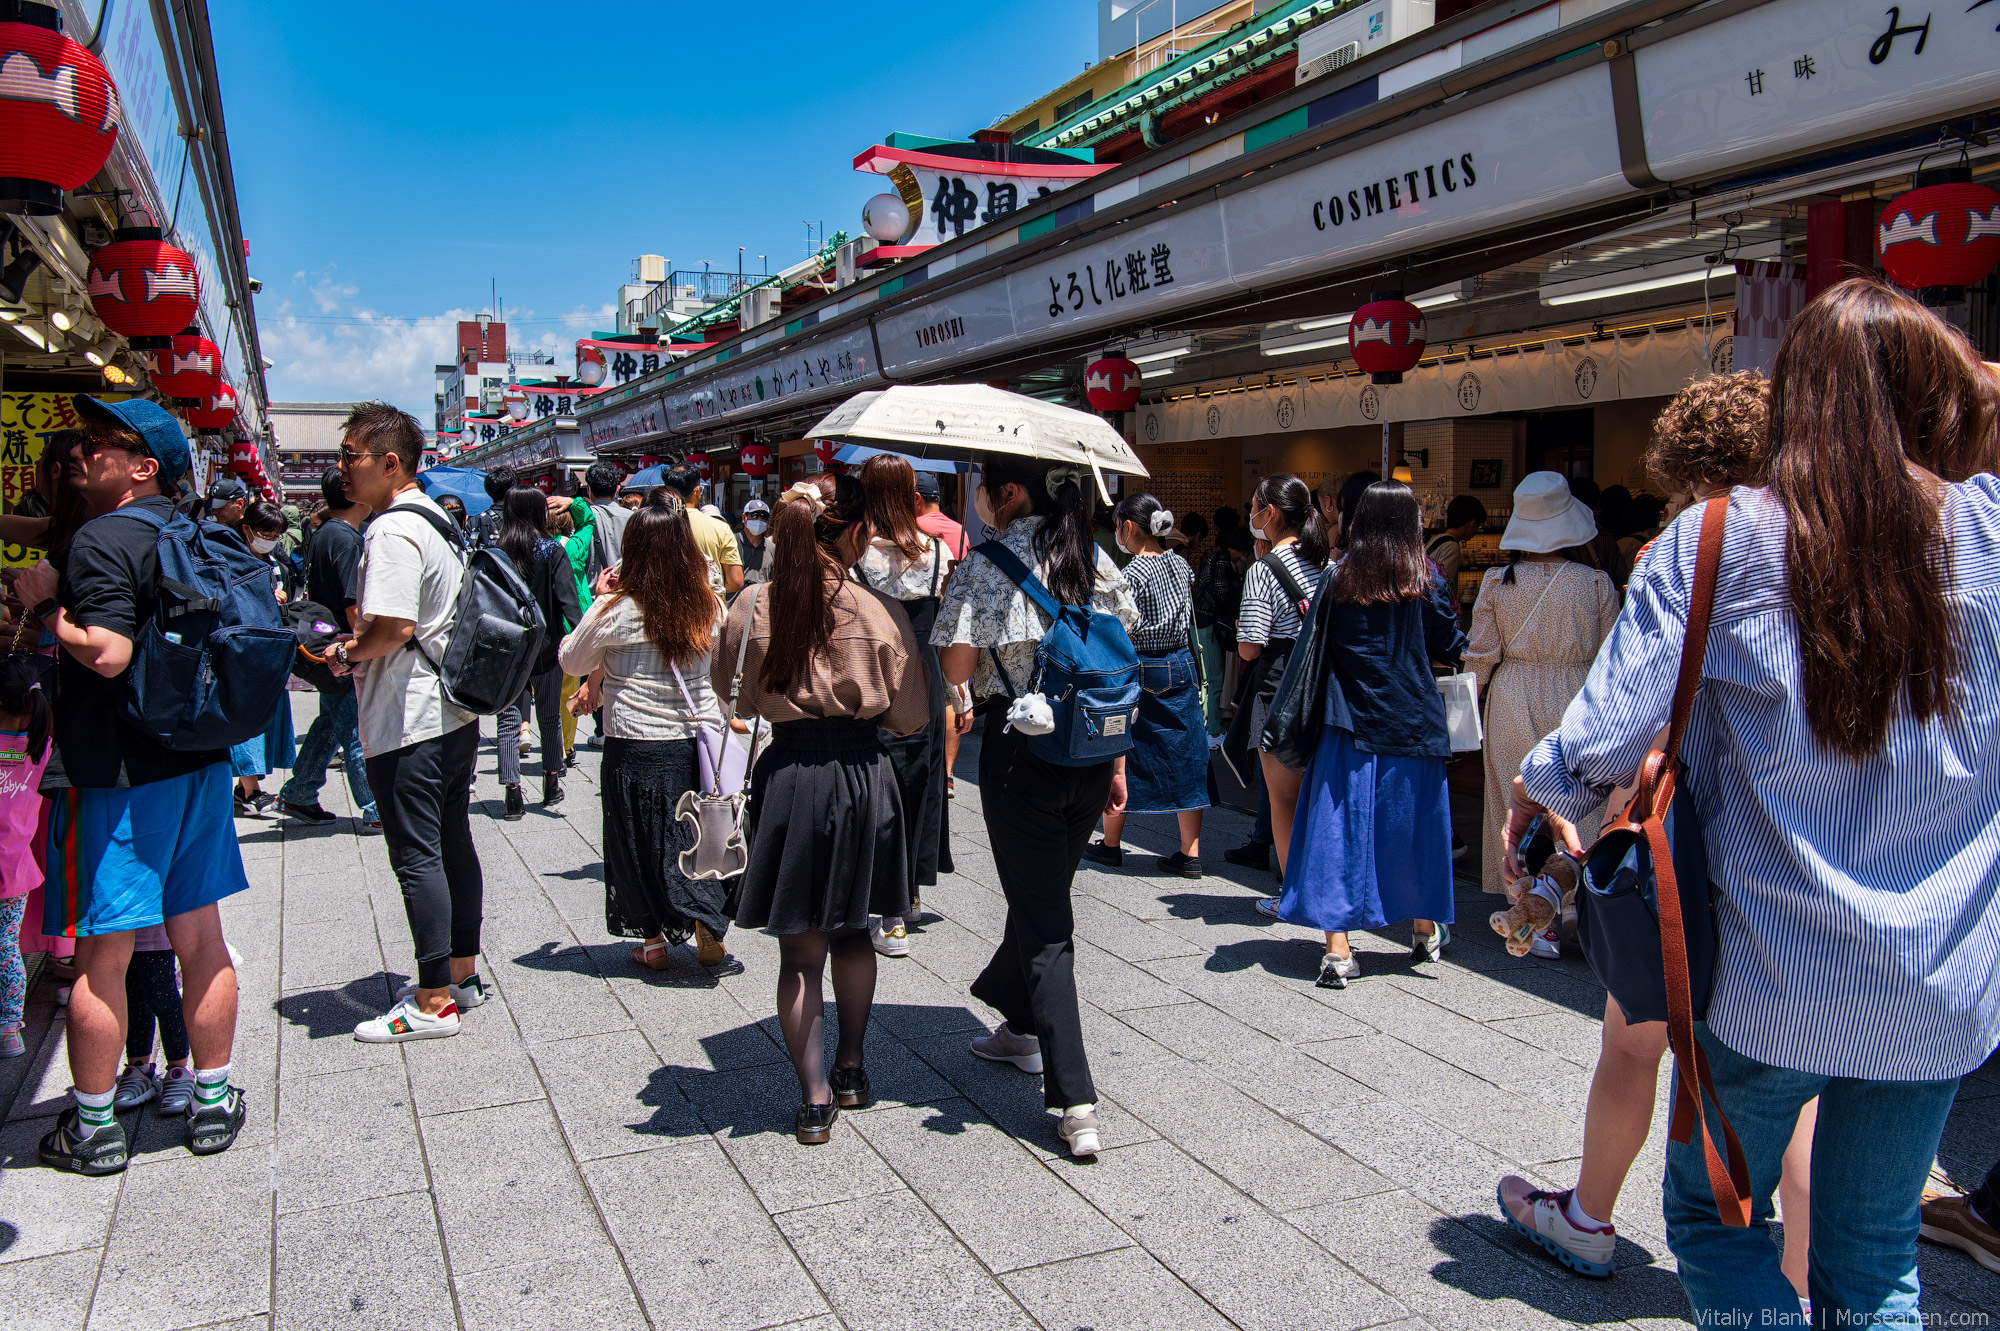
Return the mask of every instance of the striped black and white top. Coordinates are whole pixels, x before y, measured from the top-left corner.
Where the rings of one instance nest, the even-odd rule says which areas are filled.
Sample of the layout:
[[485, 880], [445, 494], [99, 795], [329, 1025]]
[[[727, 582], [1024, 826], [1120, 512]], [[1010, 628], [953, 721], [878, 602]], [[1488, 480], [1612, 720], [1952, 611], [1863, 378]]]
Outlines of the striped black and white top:
[[1192, 623], [1192, 568], [1178, 553], [1169, 550], [1161, 555], [1134, 555], [1122, 572], [1130, 585], [1139, 611], [1140, 623], [1129, 633], [1136, 649], [1142, 653], [1161, 654], [1189, 646]]
[[[1950, 715], [1919, 723], [1899, 704], [1881, 752], [1857, 762], [1824, 749], [1808, 726], [1786, 559], [1787, 518], [1766, 490], [1735, 489], [1702, 680], [1682, 753], [1689, 771], [1681, 792], [1702, 822], [1717, 904], [1721, 959], [1707, 1023], [1729, 1048], [1761, 1062], [1818, 1076], [1901, 1081], [1949, 1080], [1976, 1069], [2000, 1041], [2000, 909], [2000, 638], [2000, 480], [1986, 474], [1945, 488], [1949, 596], [1963, 653]], [[1669, 716], [1694, 574], [1702, 513], [1695, 507], [1663, 533], [1631, 578], [1625, 607], [1560, 727], [1532, 750], [1521, 769], [1530, 796], [1575, 822], [1634, 770]]]
[[[1244, 580], [1237, 635], [1240, 642], [1263, 646], [1275, 641], [1296, 639], [1304, 627], [1295, 604], [1282, 583], [1261, 559], [1247, 570]], [[1309, 597], [1316, 595], [1325, 570], [1312, 565], [1301, 556], [1295, 542], [1278, 547], [1273, 553], [1285, 563]]]

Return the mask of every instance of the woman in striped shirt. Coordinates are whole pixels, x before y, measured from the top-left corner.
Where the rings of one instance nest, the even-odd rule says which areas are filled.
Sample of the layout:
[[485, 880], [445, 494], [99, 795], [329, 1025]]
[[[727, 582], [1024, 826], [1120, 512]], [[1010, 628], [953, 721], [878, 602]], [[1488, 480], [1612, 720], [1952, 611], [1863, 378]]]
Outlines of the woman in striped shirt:
[[1302, 614], [1318, 591], [1330, 552], [1326, 525], [1311, 491], [1296, 475], [1280, 474], [1264, 477], [1253, 494], [1249, 515], [1253, 537], [1270, 542], [1270, 553], [1251, 566], [1245, 576], [1237, 629], [1239, 656], [1251, 666], [1238, 701], [1238, 710], [1222, 750], [1239, 781], [1247, 786], [1253, 777], [1248, 754], [1256, 749], [1271, 809], [1271, 823], [1281, 879], [1291, 843], [1291, 826], [1304, 775], [1261, 753], [1261, 736], [1292, 649], [1303, 630]]
[[[1819, 1096], [1812, 1168], [1838, 1185], [1814, 1188], [1808, 1283], [1818, 1325], [1917, 1324], [1919, 1199], [1959, 1082], [2000, 1044], [2000, 837], [2000, 500], [1993, 404], [1963, 337], [1913, 300], [1870, 279], [1851, 279], [1826, 291], [1795, 318], [1778, 355], [1772, 389], [1770, 487], [1733, 491], [1712, 625], [1686, 742], [1680, 812], [1700, 819], [1715, 888], [1719, 957], [1705, 1022], [1696, 1026], [1725, 1113], [1748, 1155], [1752, 1217], [1748, 1229], [1721, 1222], [1699, 1143], [1668, 1143], [1665, 1199], [1668, 1239], [1698, 1321], [1788, 1325], [1798, 1304], [1766, 1230], [1782, 1158], [1803, 1104]], [[1638, 765], [1668, 715], [1689, 609], [1701, 517], [1691, 512], [1670, 526], [1631, 578], [1627, 605], [1563, 724], [1528, 756], [1510, 799], [1509, 852], [1536, 812], [1549, 812], [1566, 847], [1580, 850], [1572, 824]]]

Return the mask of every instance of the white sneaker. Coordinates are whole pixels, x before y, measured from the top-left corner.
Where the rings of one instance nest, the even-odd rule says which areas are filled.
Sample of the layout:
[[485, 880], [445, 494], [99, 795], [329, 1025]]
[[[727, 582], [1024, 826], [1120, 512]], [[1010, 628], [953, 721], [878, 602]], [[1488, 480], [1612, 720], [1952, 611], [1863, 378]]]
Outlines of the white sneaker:
[[1100, 1125], [1097, 1115], [1093, 1112], [1081, 1115], [1064, 1114], [1059, 1123], [1058, 1132], [1067, 1145], [1071, 1156], [1075, 1158], [1092, 1158], [1098, 1153], [1100, 1146]]
[[160, 1086], [152, 1064], [141, 1066], [128, 1066], [118, 1079], [114, 1089], [113, 1110], [119, 1112], [129, 1111], [151, 1101], [159, 1094]]
[[[447, 986], [451, 999], [461, 1012], [482, 1005], [487, 999], [481, 978], [475, 971], [462, 985], [453, 983]], [[413, 1000], [419, 988], [414, 981], [399, 988], [393, 1001], [400, 1003]]]
[[157, 1112], [164, 1116], [178, 1116], [190, 1113], [197, 1079], [189, 1067], [169, 1067], [162, 1079]]
[[436, 1016], [425, 1015], [411, 999], [397, 1002], [384, 1016], [359, 1022], [354, 1029], [354, 1039], [367, 1043], [390, 1043], [455, 1036], [460, 1031], [460, 1020], [457, 1006], [449, 1001]]
[[1016, 1033], [1004, 1021], [991, 1034], [973, 1038], [970, 1042], [971, 1052], [988, 1061], [1010, 1063], [1025, 1073], [1039, 1074], [1043, 1072], [1043, 1059], [1037, 1038]]
[[1615, 1229], [1608, 1227], [1599, 1231], [1580, 1229], [1570, 1221], [1565, 1210], [1566, 1194], [1536, 1190], [1524, 1179], [1509, 1174], [1499, 1182], [1497, 1193], [1502, 1212], [1509, 1225], [1555, 1257], [1559, 1262], [1586, 1275], [1606, 1278], [1614, 1274], [1613, 1255], [1616, 1242]]
[[1536, 935], [1530, 940], [1529, 955], [1540, 958], [1551, 959], [1559, 959], [1561, 955], [1560, 936], [1554, 926]]
[[1414, 936], [1411, 958], [1413, 963], [1436, 962], [1450, 941], [1450, 924], [1434, 922], [1433, 933]]
[[1349, 981], [1360, 977], [1362, 971], [1358, 959], [1352, 955], [1341, 957], [1329, 952], [1322, 955], [1316, 986], [1321, 988], [1346, 989]]
[[871, 928], [871, 938], [875, 951], [883, 956], [895, 958], [907, 957], [909, 953], [909, 942], [906, 927], [902, 918], [875, 921]]

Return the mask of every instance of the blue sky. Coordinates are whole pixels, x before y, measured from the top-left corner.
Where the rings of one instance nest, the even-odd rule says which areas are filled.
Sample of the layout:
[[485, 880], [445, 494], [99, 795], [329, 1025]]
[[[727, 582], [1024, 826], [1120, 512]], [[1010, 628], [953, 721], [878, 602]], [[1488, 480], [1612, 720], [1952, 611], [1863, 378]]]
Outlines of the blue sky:
[[496, 278], [513, 345], [540, 345], [568, 364], [576, 336], [610, 325], [610, 301], [639, 253], [664, 254], [678, 267], [735, 268], [738, 245], [776, 268], [804, 256], [806, 219], [858, 235], [861, 205], [886, 182], [852, 170], [852, 157], [892, 130], [962, 137], [1079, 73], [1096, 56], [1093, 0], [1045, 0], [890, 7], [766, 4], [272, 4], [265, 0], [210, 0], [224, 104], [251, 270], [264, 284], [257, 308], [274, 400], [390, 399], [431, 422], [434, 364], [451, 359], [451, 320], [486, 308]]

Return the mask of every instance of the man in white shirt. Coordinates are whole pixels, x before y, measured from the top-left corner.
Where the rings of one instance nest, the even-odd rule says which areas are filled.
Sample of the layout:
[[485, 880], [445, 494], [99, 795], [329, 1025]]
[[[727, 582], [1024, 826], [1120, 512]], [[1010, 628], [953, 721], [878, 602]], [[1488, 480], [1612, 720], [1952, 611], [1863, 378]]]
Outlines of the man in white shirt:
[[421, 430], [413, 417], [384, 403], [356, 406], [345, 422], [338, 464], [349, 496], [377, 514], [366, 533], [358, 577], [356, 636], [335, 646], [328, 659], [337, 674], [352, 670], [356, 679], [359, 732], [392, 866], [401, 884], [416, 951], [417, 977], [383, 1016], [358, 1023], [354, 1038], [376, 1044], [450, 1036], [459, 1031], [459, 1012], [484, 1002], [483, 985], [476, 972], [484, 883], [469, 824], [469, 797], [479, 737], [475, 717], [448, 704], [436, 667], [449, 643], [464, 567], [458, 552], [426, 514], [451, 523], [415, 480], [423, 444]]

